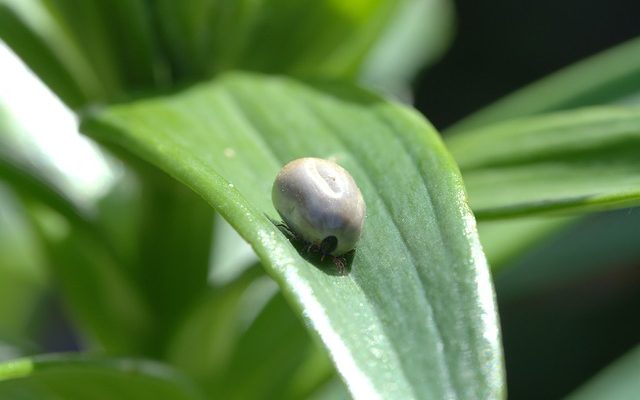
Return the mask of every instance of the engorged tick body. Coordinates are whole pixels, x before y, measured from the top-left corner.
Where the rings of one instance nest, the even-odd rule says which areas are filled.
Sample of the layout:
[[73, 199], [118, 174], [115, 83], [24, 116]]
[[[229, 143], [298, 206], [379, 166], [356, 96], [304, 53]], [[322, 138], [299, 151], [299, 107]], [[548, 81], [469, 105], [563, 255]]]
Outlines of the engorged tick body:
[[354, 180], [346, 170], [334, 162], [317, 158], [302, 158], [290, 162], [284, 166], [275, 179], [272, 192], [272, 199], [276, 209], [290, 230], [299, 237], [322, 253], [338, 257], [354, 249], [360, 237], [363, 227], [366, 208], [362, 195]]

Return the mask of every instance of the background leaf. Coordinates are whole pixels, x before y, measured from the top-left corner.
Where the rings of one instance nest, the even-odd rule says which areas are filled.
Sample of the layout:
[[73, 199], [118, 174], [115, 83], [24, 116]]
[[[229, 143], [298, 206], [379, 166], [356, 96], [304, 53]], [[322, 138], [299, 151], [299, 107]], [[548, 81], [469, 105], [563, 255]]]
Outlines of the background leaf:
[[73, 108], [79, 107], [91, 99], [103, 99], [105, 95], [105, 88], [101, 86], [99, 80], [68, 35], [45, 9], [42, 5], [34, 1], [4, 0], [0, 3], [0, 35], [41, 78], [68, 105]]
[[207, 289], [207, 281], [214, 215], [213, 210], [202, 199], [187, 188], [178, 184], [164, 174], [147, 166], [137, 170], [141, 173], [140, 185], [141, 189], [140, 223], [136, 237], [139, 249], [133, 264], [133, 279], [141, 293], [145, 296], [152, 308], [156, 332], [148, 337], [148, 353], [157, 356], [161, 354], [169, 339], [174, 333], [175, 326], [183, 317], [184, 310], [189, 308]]
[[640, 370], [640, 347], [636, 347], [623, 357], [607, 368], [573, 394], [567, 398], [575, 400], [600, 399], [605, 398], [615, 400], [631, 399], [640, 392], [640, 381], [637, 374]]
[[307, 400], [348, 400], [351, 398], [343, 383], [336, 378], [330, 381], [324, 386], [310, 396]]
[[636, 156], [640, 151], [640, 109], [633, 107], [586, 108], [585, 109], [510, 121], [448, 137], [446, 143], [457, 161], [463, 173], [473, 209], [478, 218], [492, 218], [548, 211], [598, 209], [625, 207], [640, 203], [640, 158]]
[[223, 287], [213, 287], [188, 311], [169, 345], [166, 356], [169, 361], [202, 383], [210, 385], [213, 378], [220, 379], [233, 356], [239, 336], [244, 332], [276, 292], [276, 285], [263, 274], [259, 265], [254, 265]]
[[243, 1], [230, 2], [191, 0], [183, 2], [160, 1], [155, 8], [158, 16], [158, 25], [165, 38], [165, 42], [174, 75], [178, 77], [205, 77], [212, 72], [218, 72], [233, 68], [306, 75], [341, 76], [356, 74], [364, 56], [385, 25], [387, 17], [399, 1], [386, 0], [342, 2], [323, 0], [302, 3], [298, 1], [280, 0], [263, 2]]
[[5, 185], [0, 184], [0, 277], [0, 339], [11, 339], [23, 342], [33, 340], [33, 334], [29, 328], [32, 318], [36, 311], [37, 307], [49, 285], [43, 251], [36, 235], [32, 228], [26, 211], [16, 195]]
[[420, 69], [435, 62], [442, 54], [449, 44], [453, 36], [454, 14], [454, 6], [450, 0], [426, 0], [424, 1], [400, 1], [393, 16], [389, 20], [381, 36], [375, 43], [365, 60], [360, 75], [359, 81], [367, 85], [392, 94], [406, 96], [411, 94], [409, 84]]
[[632, 209], [592, 214], [580, 218], [550, 219], [561, 224], [553, 231], [549, 232], [533, 246], [520, 254], [517, 258], [511, 259], [506, 268], [496, 275], [494, 280], [499, 291], [499, 298], [504, 301], [514, 301], [570, 284], [577, 281], [592, 279], [603, 273], [616, 274], [623, 274], [625, 270], [632, 271], [640, 254], [637, 238], [640, 234], [640, 215], [638, 207]]
[[[19, 100], [10, 101], [12, 96], [18, 94], [12, 93], [11, 88], [4, 88], [0, 96], [0, 179], [9, 184], [19, 195], [37, 199], [78, 225], [87, 225], [92, 216], [92, 206], [90, 196], [82, 195], [78, 184], [72, 184], [73, 178], [66, 175], [53, 160], [50, 154], [43, 152], [34, 137], [33, 127], [26, 126], [20, 116]], [[49, 118], [44, 117], [45, 122], [58, 129], [62, 128], [49, 115]], [[60, 104], [54, 104], [52, 108], [60, 107]], [[52, 105], [44, 100], [45, 105]]]
[[551, 234], [574, 222], [575, 218], [565, 217], [533, 216], [535, 217], [525, 217], [479, 221], [478, 228], [480, 238], [485, 254], [494, 273], [512, 262], [537, 243], [542, 241]]
[[192, 400], [204, 398], [188, 380], [170, 368], [161, 364], [135, 360], [102, 360], [62, 355], [60, 356], [43, 356], [13, 360], [0, 364], [0, 397], [11, 399], [63, 399], [67, 400], [102, 399], [142, 400], [146, 399], [173, 400]]
[[[272, 297], [248, 329], [239, 336], [234, 353], [223, 372], [206, 383], [210, 394], [228, 399], [268, 399], [305, 398], [307, 393], [332, 375], [333, 371], [325, 353], [316, 356], [320, 361], [310, 360], [317, 352], [302, 324], [291, 311], [281, 294]], [[297, 382], [295, 373], [299, 370], [303, 373], [305, 382]], [[306, 361], [313, 362], [311, 370], [300, 370]], [[297, 383], [302, 385], [296, 387]]]
[[[198, 0], [175, 1], [159, 0], [151, 2], [140, 0], [88, 0], [80, 4], [67, 0], [1, 0], [0, 5], [0, 37], [72, 108], [76, 110], [90, 104], [129, 98], [141, 92], [163, 90], [179, 84], [204, 79], [231, 68], [303, 76], [316, 76], [353, 79], [364, 73], [366, 81], [387, 87], [406, 83], [427, 58], [444, 48], [452, 12], [448, 0], [432, 0], [425, 2], [402, 0], [349, 1], [317, 0], [302, 2], [296, 0], [240, 1]], [[394, 55], [393, 59], [402, 59], [401, 68], [393, 68], [390, 63], [379, 61], [388, 58], [390, 50]], [[428, 33], [429, 43], [403, 40], [410, 36], [420, 37]], [[416, 24], [416, 15], [429, 18], [428, 24], [423, 18]]]
[[[508, 382], [511, 396], [530, 399], [559, 397], [567, 395], [605, 366], [637, 344], [640, 324], [635, 316], [640, 305], [640, 295], [637, 289], [640, 276], [637, 262], [640, 252], [637, 239], [640, 233], [638, 208], [632, 208], [568, 219], [569, 224], [549, 233], [520, 255], [501, 267], [494, 276], [500, 312], [503, 340], [507, 357]], [[520, 221], [508, 219], [496, 222]], [[547, 361], [554, 358], [552, 365]]]
[[565, 68], [545, 78], [509, 95], [487, 107], [465, 118], [448, 129], [447, 132], [458, 132], [475, 128], [502, 120], [552, 111], [604, 104], [623, 100], [640, 92], [640, 37], [617, 46]]
[[[72, 118], [69, 112], [42, 85], [29, 81], [27, 76], [17, 73], [15, 78], [23, 80], [36, 98], [27, 100], [4, 79], [0, 83], [4, 90], [0, 96], [0, 177], [20, 196], [5, 203], [7, 207], [13, 204], [13, 214], [22, 214], [23, 229], [13, 224], [12, 240], [2, 240], [14, 250], [2, 252], [8, 256], [0, 264], [5, 273], [11, 270], [23, 277], [30, 276], [29, 261], [40, 256], [40, 277], [47, 276], [46, 292], [36, 295], [42, 297], [42, 303], [31, 313], [27, 312], [30, 302], [27, 297], [29, 292], [18, 280], [12, 280], [9, 273], [1, 280], [12, 288], [4, 291], [4, 304], [16, 311], [20, 310], [15, 303], [24, 305], [22, 318], [29, 322], [30, 328], [39, 331], [56, 329], [46, 323], [65, 325], [59, 321], [52, 322], [48, 315], [52, 314], [58, 296], [62, 297], [64, 306], [71, 310], [86, 345], [120, 353], [127, 351], [137, 354], [141, 344], [148, 341], [141, 337], [149, 333], [151, 315], [146, 300], [141, 297], [123, 262], [125, 256], [118, 250], [108, 231], [101, 226], [96, 199], [100, 194], [84, 185], [89, 175], [70, 174], [60, 161], [60, 148], [54, 145], [65, 142], [64, 154], [71, 149], [87, 169], [94, 171], [94, 182], [107, 179], [95, 165], [105, 167], [94, 159], [100, 157], [99, 151], [87, 152], [87, 148], [79, 145], [84, 139], [79, 136], [72, 120], [70, 127], [65, 117]], [[32, 236], [30, 249], [21, 248], [16, 241], [26, 228]], [[23, 117], [32, 115], [33, 108], [42, 106], [53, 111], [39, 116], [40, 124]], [[42, 133], [47, 134], [49, 148], [42, 145]], [[47, 341], [50, 337], [33, 337], [24, 331], [25, 337]], [[65, 342], [63, 349], [77, 348], [77, 344], [70, 344]], [[14, 295], [21, 294], [23, 299], [8, 297], [15, 291]], [[8, 64], [8, 71], [15, 72], [15, 66]]]
[[46, 246], [55, 282], [60, 290], [66, 307], [70, 310], [78, 327], [82, 328], [86, 335], [86, 346], [104, 349], [114, 354], [145, 354], [149, 344], [148, 340], [153, 334], [153, 315], [146, 300], [134, 284], [123, 272], [109, 248], [104, 247], [96, 236], [90, 232], [67, 225], [64, 220], [44, 209], [35, 209], [36, 221]]
[[[416, 114], [357, 89], [323, 84], [310, 87], [285, 79], [237, 73], [173, 96], [110, 107], [84, 123], [84, 131], [98, 139], [130, 150], [189, 185], [221, 213], [255, 249], [269, 273], [281, 286], [284, 293], [322, 340], [355, 398], [471, 397], [498, 398], [503, 394], [500, 344], [490, 279], [474, 228], [473, 218], [467, 208], [458, 171], [433, 130]], [[276, 172], [286, 161], [303, 156], [333, 158], [350, 170], [361, 187], [369, 207], [365, 232], [347, 276], [338, 276], [330, 261], [308, 260], [300, 255], [266, 216], [276, 217], [269, 195]]]
[[198, 381], [208, 392], [211, 397], [247, 399], [303, 399], [317, 390], [336, 374], [324, 351], [319, 350], [277, 289], [277, 285], [264, 274], [260, 265], [255, 264], [234, 280], [221, 287], [215, 287], [189, 312], [169, 347], [167, 359]]

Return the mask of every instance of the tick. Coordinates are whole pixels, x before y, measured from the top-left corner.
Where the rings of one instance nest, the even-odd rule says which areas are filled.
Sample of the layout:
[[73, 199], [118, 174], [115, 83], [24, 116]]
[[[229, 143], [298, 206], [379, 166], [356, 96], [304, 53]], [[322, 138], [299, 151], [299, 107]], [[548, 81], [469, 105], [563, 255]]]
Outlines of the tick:
[[345, 273], [345, 261], [342, 256], [354, 249], [362, 233], [366, 209], [365, 203], [359, 188], [348, 171], [334, 162], [317, 158], [300, 158], [287, 163], [276, 176], [272, 191], [272, 198], [274, 206], [282, 218], [291, 237], [303, 241], [307, 246], [308, 251], [314, 251], [320, 253], [322, 259], [328, 255], [332, 257], [340, 273]]

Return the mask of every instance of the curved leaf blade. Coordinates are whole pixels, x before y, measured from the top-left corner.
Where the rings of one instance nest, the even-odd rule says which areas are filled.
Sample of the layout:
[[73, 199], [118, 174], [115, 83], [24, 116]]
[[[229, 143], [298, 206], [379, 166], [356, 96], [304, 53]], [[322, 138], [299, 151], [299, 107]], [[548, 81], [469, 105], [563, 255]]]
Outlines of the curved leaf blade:
[[448, 137], [446, 141], [448, 147], [460, 165], [470, 197], [472, 207], [478, 218], [495, 218], [552, 211], [577, 211], [626, 207], [640, 203], [640, 107], [596, 107], [567, 112], [520, 119], [498, 124]]
[[5, 398], [36, 399], [64, 399], [68, 400], [103, 399], [142, 400], [146, 399], [163, 400], [204, 400], [202, 394], [187, 379], [168, 367], [161, 364], [146, 361], [122, 359], [92, 359], [69, 355], [41, 356], [14, 360], [0, 363], [0, 397]]
[[[456, 167], [434, 130], [416, 113], [355, 88], [324, 84], [310, 87], [285, 78], [271, 78], [248, 74], [232, 74], [172, 96], [114, 106], [85, 121], [82, 129], [94, 138], [129, 149], [190, 186], [220, 212], [254, 248], [268, 272], [325, 345], [355, 398], [500, 398], [503, 394], [503, 375], [499, 332], [489, 272], [476, 235], [474, 219], [466, 204], [462, 183]], [[365, 231], [347, 276], [338, 276], [330, 262], [304, 259], [267, 217], [277, 217], [270, 200], [271, 183], [284, 162], [302, 156], [333, 157], [354, 175], [369, 206]]]

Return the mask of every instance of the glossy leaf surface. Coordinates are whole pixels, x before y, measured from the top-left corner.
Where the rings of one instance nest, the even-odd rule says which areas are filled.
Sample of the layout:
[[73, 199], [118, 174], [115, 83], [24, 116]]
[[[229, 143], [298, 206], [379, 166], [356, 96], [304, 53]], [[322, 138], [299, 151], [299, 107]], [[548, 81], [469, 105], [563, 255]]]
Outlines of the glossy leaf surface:
[[[171, 96], [113, 106], [84, 121], [83, 131], [96, 139], [127, 149], [166, 171], [199, 193], [252, 245], [267, 270], [326, 347], [355, 398], [500, 398], [503, 394], [502, 358], [492, 289], [486, 262], [479, 246], [474, 219], [467, 206], [459, 173], [433, 129], [416, 113], [355, 88], [325, 84], [304, 85], [288, 79], [234, 73]], [[363, 192], [368, 210], [363, 237], [345, 275], [338, 275], [332, 262], [299, 252], [268, 218], [278, 218], [270, 199], [271, 185], [279, 169], [289, 160], [304, 156], [333, 158], [351, 172]]]

